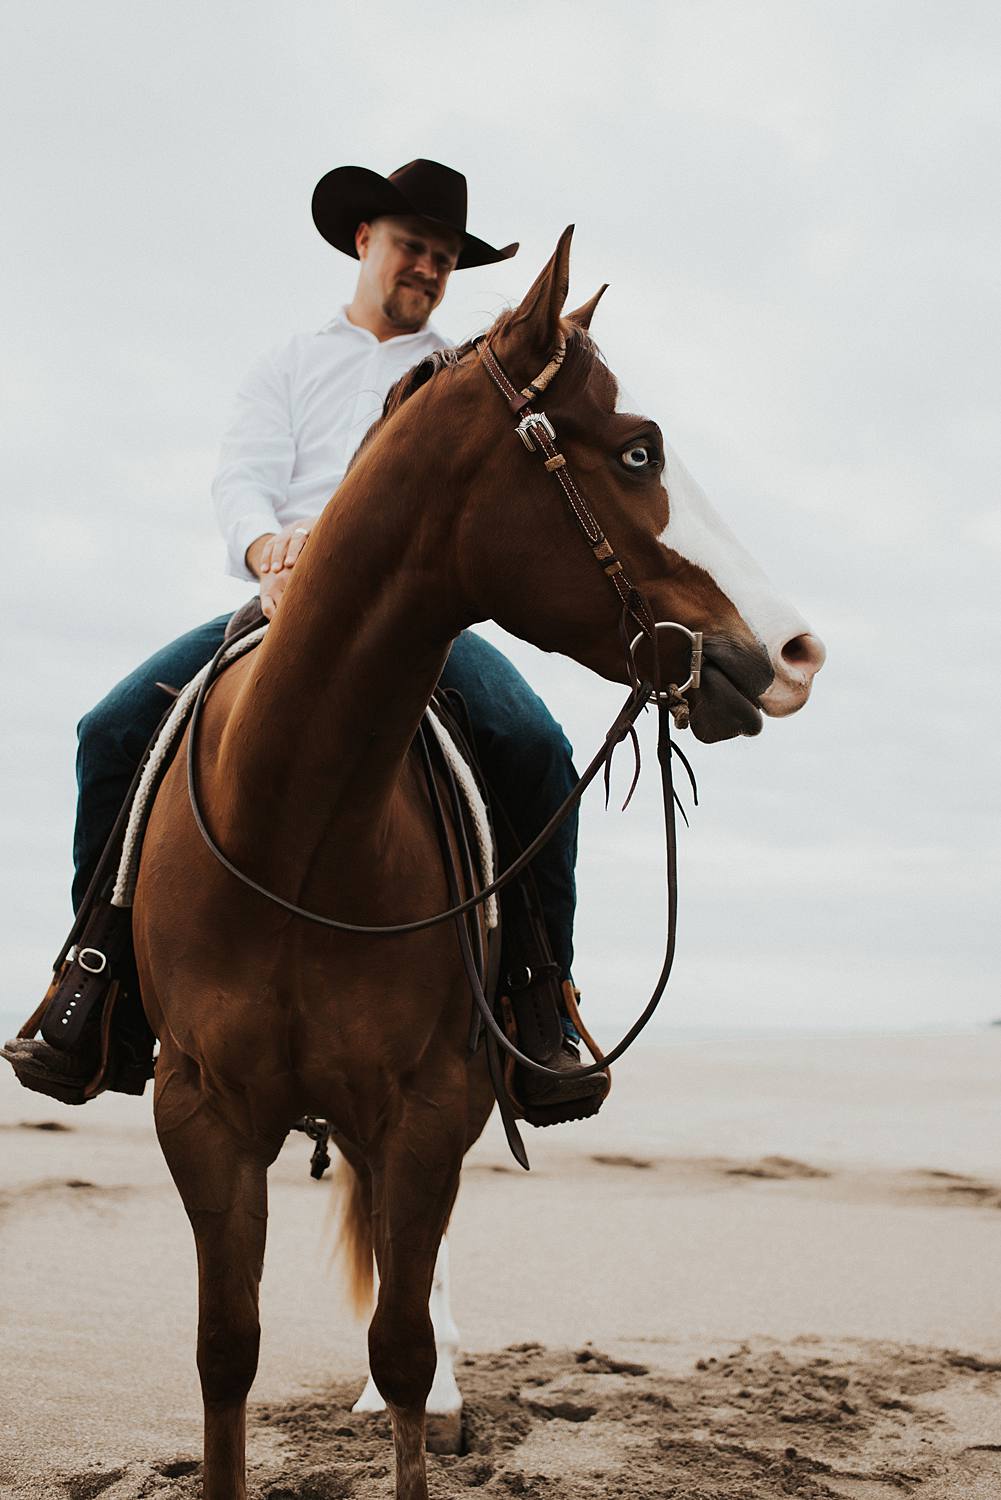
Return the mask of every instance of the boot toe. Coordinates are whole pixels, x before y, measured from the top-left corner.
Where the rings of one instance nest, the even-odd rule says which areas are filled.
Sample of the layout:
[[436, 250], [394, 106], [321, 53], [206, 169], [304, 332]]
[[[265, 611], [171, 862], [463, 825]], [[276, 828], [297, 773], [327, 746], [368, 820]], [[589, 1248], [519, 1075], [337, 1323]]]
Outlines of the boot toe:
[[544, 1108], [586, 1099], [603, 1099], [609, 1088], [608, 1077], [601, 1071], [582, 1077], [575, 1076], [581, 1064], [578, 1050], [566, 1039], [558, 1052], [546, 1061], [546, 1066], [564, 1075], [558, 1078], [547, 1077], [526, 1068], [520, 1068], [520, 1091], [525, 1104], [533, 1108]]
[[59, 1080], [78, 1083], [87, 1081], [94, 1071], [93, 1061], [74, 1054], [61, 1052], [42, 1039], [14, 1038], [6, 1043], [0, 1050], [0, 1054], [13, 1064], [19, 1072], [24, 1071], [39, 1076], [49, 1076]]

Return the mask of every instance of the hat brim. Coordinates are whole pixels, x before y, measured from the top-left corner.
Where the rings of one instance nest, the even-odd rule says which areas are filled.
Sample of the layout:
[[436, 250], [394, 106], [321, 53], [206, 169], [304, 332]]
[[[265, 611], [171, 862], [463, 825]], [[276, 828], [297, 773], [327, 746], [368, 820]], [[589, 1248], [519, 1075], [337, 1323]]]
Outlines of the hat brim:
[[496, 263], [512, 257], [519, 247], [517, 242], [498, 249], [454, 225], [427, 215], [390, 181], [369, 169], [353, 165], [332, 169], [318, 183], [312, 196], [312, 214], [317, 230], [328, 243], [353, 258], [358, 259], [355, 236], [358, 225], [384, 215], [408, 216], [415, 215], [437, 224], [460, 237], [461, 247], [456, 270]]

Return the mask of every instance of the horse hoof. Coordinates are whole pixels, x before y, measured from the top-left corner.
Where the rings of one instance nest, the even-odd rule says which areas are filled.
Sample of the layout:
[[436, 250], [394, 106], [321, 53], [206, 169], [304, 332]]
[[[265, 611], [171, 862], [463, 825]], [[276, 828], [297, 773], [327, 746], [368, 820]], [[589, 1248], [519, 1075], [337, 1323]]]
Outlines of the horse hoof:
[[426, 1446], [429, 1452], [439, 1454], [460, 1454], [463, 1450], [463, 1435], [462, 1412], [461, 1408], [452, 1413], [438, 1414], [428, 1413], [426, 1417]]

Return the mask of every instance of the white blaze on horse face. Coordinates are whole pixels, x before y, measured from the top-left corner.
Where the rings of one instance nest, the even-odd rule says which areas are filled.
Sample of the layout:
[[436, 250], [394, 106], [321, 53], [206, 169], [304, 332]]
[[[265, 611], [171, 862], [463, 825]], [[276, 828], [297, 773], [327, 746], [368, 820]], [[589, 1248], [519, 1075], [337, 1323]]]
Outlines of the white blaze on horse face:
[[666, 447], [664, 480], [669, 504], [669, 523], [659, 538], [664, 545], [709, 574], [766, 653], [775, 676], [758, 703], [768, 715], [781, 716], [797, 711], [808, 697], [813, 676], [823, 663], [826, 649], [799, 614], [779, 596], [762, 570], [716, 513], [704, 493], [670, 446]]
[[[666, 446], [664, 482], [669, 504], [669, 521], [660, 539], [665, 546], [706, 572], [731, 603], [766, 654], [773, 671], [773, 680], [759, 700], [759, 708], [772, 717], [793, 713], [806, 702], [813, 678], [824, 662], [827, 651], [820, 639], [811, 633], [804, 619], [777, 593], [763, 571], [728, 528], [672, 448]], [[621, 414], [640, 414], [646, 409], [633, 400], [618, 381], [614, 412]]]

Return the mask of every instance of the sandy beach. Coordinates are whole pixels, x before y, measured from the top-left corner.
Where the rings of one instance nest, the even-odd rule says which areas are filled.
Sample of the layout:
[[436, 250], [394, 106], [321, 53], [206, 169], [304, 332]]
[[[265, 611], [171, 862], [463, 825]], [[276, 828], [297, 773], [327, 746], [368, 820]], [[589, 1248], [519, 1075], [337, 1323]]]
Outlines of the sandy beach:
[[[662, 1037], [621, 1064], [612, 1098], [598, 1121], [528, 1136], [533, 1173], [519, 1171], [493, 1128], [470, 1156], [451, 1233], [454, 1311], [461, 1331], [466, 1453], [431, 1459], [432, 1493], [569, 1500], [570, 1495], [742, 1500], [789, 1495], [985, 1500], [1001, 1492], [1001, 1302], [995, 1270], [1001, 1250], [1000, 1031], [948, 1035]], [[15, 1500], [131, 1500], [197, 1496], [201, 1417], [194, 1358], [195, 1286], [191, 1233], [152, 1134], [149, 1101], [106, 1096], [82, 1110], [67, 1110], [21, 1090], [7, 1071], [0, 1075], [0, 1246], [4, 1291], [4, 1356], [0, 1369], [0, 1495]], [[386, 1420], [349, 1414], [365, 1375], [364, 1330], [346, 1311], [332, 1258], [332, 1187], [308, 1178], [306, 1142], [293, 1136], [271, 1172], [271, 1225], [262, 1299], [263, 1344], [250, 1421], [251, 1492], [261, 1500], [390, 1496], [392, 1459]]]

